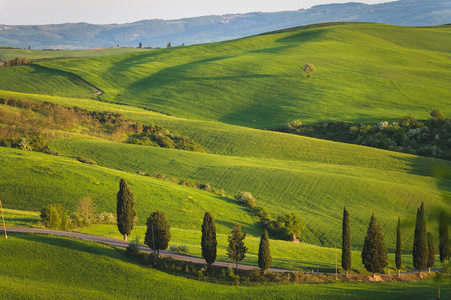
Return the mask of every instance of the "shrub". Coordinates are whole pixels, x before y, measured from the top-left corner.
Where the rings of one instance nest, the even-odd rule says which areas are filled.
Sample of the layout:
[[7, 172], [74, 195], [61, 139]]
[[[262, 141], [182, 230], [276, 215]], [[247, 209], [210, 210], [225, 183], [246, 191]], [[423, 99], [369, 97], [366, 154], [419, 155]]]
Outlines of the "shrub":
[[246, 206], [251, 208], [255, 206], [257, 202], [256, 201], [250, 192], [242, 192], [238, 194], [235, 197], [236, 200]]
[[183, 245], [179, 246], [175, 245], [171, 245], [169, 248], [171, 252], [181, 253], [185, 254], [189, 254], [189, 250], [187, 246]]
[[139, 239], [140, 238], [136, 236], [129, 244], [126, 249], [126, 255], [132, 257], [137, 257], [141, 256], [141, 252], [139, 244], [140, 243]]
[[45, 226], [46, 227], [52, 229], [60, 229], [64, 230], [69, 229], [70, 226], [66, 211], [61, 204], [51, 204], [42, 208], [40, 216]]

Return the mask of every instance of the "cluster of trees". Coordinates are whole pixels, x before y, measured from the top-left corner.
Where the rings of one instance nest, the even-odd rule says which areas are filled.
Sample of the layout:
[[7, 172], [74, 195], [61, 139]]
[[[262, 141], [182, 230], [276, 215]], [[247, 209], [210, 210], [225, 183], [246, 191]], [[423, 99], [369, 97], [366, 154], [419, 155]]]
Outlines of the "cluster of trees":
[[71, 214], [60, 204], [51, 204], [42, 208], [40, 216], [42, 222], [46, 228], [66, 230], [86, 226], [93, 224], [113, 224], [116, 222], [114, 214], [105, 212], [98, 214], [97, 209], [92, 199], [88, 197], [80, 199], [76, 206], [75, 212]]
[[[381, 229], [377, 223], [374, 213], [370, 220], [361, 255], [362, 261], [367, 271], [374, 274], [382, 272], [388, 263], [388, 254]], [[435, 256], [436, 250], [434, 240], [431, 232], [427, 232], [424, 204], [423, 202], [417, 211], [414, 235], [413, 255], [413, 266], [421, 273], [424, 269], [433, 267], [435, 263]], [[342, 238], [342, 268], [345, 270], [346, 278], [352, 265], [351, 256], [351, 243], [350, 222], [349, 214], [345, 206], [343, 215]], [[439, 245], [440, 261], [446, 264], [450, 257], [450, 247], [447, 218], [446, 212], [443, 210], [440, 215], [439, 228]], [[399, 216], [396, 232], [397, 237], [396, 242], [395, 264], [398, 271], [398, 277], [402, 266], [402, 247], [401, 224]]]
[[262, 226], [267, 230], [272, 237], [279, 239], [293, 241], [298, 241], [302, 231], [305, 227], [304, 221], [299, 217], [293, 213], [288, 213], [276, 216], [274, 219], [268, 214], [264, 207], [257, 206], [257, 202], [250, 192], [241, 192], [234, 197], [236, 201], [251, 209], [249, 210], [258, 217]]
[[0, 68], [3, 67], [18, 66], [30, 63], [30, 61], [25, 57], [21, 57], [23, 58], [16, 57], [18, 58], [7, 60], [0, 60]]
[[0, 104], [27, 109], [29, 110], [21, 110], [19, 116], [15, 113], [6, 111], [0, 115], [0, 124], [8, 125], [0, 128], [0, 146], [55, 154], [48, 148], [48, 144], [55, 136], [51, 130], [70, 130], [81, 125], [89, 134], [116, 141], [124, 141], [128, 143], [200, 152], [204, 152], [202, 147], [187, 137], [171, 134], [167, 129], [155, 124], [147, 126], [125, 118], [122, 114], [108, 111], [89, 111], [76, 106], [70, 108], [48, 102], [42, 102], [11, 98], [0, 98]]
[[419, 121], [415, 116], [408, 115], [397, 122], [389, 123], [385, 121], [374, 125], [364, 124], [356, 124], [338, 121], [329, 123], [310, 125], [302, 125], [302, 121], [296, 120], [290, 123], [282, 131], [301, 135], [357, 144], [394, 151], [439, 158], [451, 160], [451, 119], [447, 119], [439, 108], [431, 112], [431, 118], [426, 120]]

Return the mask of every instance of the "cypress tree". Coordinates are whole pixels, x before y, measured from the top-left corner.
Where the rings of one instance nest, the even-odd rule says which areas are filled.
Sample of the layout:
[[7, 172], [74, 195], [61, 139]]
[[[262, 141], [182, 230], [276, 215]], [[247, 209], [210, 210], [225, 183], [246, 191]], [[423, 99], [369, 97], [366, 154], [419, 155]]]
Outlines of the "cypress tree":
[[435, 246], [433, 238], [432, 233], [428, 232], [427, 234], [428, 244], [428, 256], [427, 263], [426, 267], [428, 268], [428, 272], [430, 273], [430, 268], [434, 266], [435, 262]]
[[401, 228], [400, 217], [398, 217], [397, 232], [396, 249], [395, 260], [396, 268], [398, 272], [398, 278], [400, 275], [400, 270], [402, 266], [402, 243]]
[[440, 214], [439, 225], [439, 248], [440, 260], [442, 263], [446, 263], [449, 260], [450, 256], [450, 245], [448, 229], [448, 217], [445, 211], [443, 209]]
[[145, 239], [144, 243], [149, 246], [149, 248], [157, 251], [157, 255], [159, 256], [159, 251], [167, 249], [168, 247], [171, 236], [170, 229], [170, 225], [165, 216], [164, 212], [156, 211], [148, 217], [146, 222], [147, 230], [145, 235]]
[[130, 234], [134, 224], [134, 220], [136, 216], [136, 212], [134, 206], [134, 198], [129, 187], [128, 186], [126, 181], [122, 178], [120, 181], [119, 186], [120, 188], [117, 194], [117, 223], [118, 229], [123, 236], [125, 241], [127, 241], [127, 236]]
[[380, 273], [387, 265], [387, 261], [388, 257], [387, 250], [385, 246], [384, 238], [380, 228], [373, 213], [370, 221], [365, 239], [363, 248], [361, 256], [362, 257], [362, 261], [367, 271], [373, 273], [373, 278], [376, 272]]
[[267, 230], [265, 230], [261, 237], [261, 240], [259, 246], [258, 260], [258, 264], [259, 268], [263, 271], [264, 274], [266, 274], [266, 270], [270, 267], [272, 263], [272, 259], [270, 251], [270, 246], [268, 234]]
[[347, 211], [345, 207], [344, 208], [343, 216], [342, 233], [342, 266], [345, 271], [345, 275], [347, 279], [348, 276], [348, 272], [351, 268], [352, 263], [351, 254], [351, 242], [350, 221], [349, 212]]
[[211, 269], [211, 265], [215, 262], [217, 251], [216, 228], [214, 219], [210, 213], [206, 212], [204, 216], [202, 227], [202, 241], [201, 239], [202, 255], [206, 262], [210, 271]]
[[248, 249], [244, 245], [244, 241], [246, 234], [241, 232], [241, 226], [240, 224], [236, 224], [233, 229], [231, 233], [232, 233], [232, 235], [228, 237], [229, 246], [228, 246], [227, 250], [228, 256], [230, 259], [234, 259], [236, 263], [236, 270], [238, 270], [238, 261], [240, 261], [245, 258], [245, 253], [246, 253]]
[[415, 228], [414, 234], [413, 257], [413, 266], [418, 270], [421, 277], [422, 270], [426, 268], [428, 259], [428, 248], [427, 235], [426, 222], [424, 208], [424, 203], [422, 202], [420, 207], [417, 211], [416, 223]]

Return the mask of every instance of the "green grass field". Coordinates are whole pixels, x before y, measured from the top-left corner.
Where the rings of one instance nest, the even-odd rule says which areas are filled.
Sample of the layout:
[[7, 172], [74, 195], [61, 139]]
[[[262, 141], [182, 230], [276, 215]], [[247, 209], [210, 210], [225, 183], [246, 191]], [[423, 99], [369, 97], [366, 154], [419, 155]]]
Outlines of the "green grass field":
[[[441, 108], [448, 117], [451, 112], [448, 83], [451, 79], [449, 50], [446, 45], [451, 43], [449, 32], [451, 28], [409, 28], [376, 24], [354, 24], [309, 29], [258, 36], [224, 42], [105, 57], [42, 63], [46, 67], [64, 70], [78, 75], [106, 92], [101, 98], [108, 101], [143, 107], [171, 115], [193, 119], [211, 120], [257, 128], [274, 128], [282, 126], [295, 119], [299, 119], [306, 123], [317, 123], [337, 120], [359, 122], [395, 121], [409, 113], [425, 118], [432, 109]], [[307, 62], [313, 63], [318, 71], [310, 78], [306, 78], [300, 68]]]
[[[122, 299], [165, 298], [202, 299], [206, 298], [231, 299], [269, 298], [280, 299], [294, 298], [311, 299], [325, 298], [342, 299], [411, 299], [423, 294], [426, 299], [434, 297], [436, 290], [435, 284], [431, 281], [407, 283], [376, 283], [368, 284], [358, 283], [314, 284], [244, 287], [220, 285], [182, 278], [137, 265], [114, 249], [94, 243], [66, 238], [13, 233], [7, 240], [0, 239], [0, 264], [0, 285], [3, 297], [10, 299], [47, 299], [51, 298], [78, 299]], [[441, 287], [441, 294], [444, 299], [450, 296], [451, 290], [447, 285]]]
[[[440, 108], [451, 117], [450, 90], [447, 83], [451, 81], [450, 28], [410, 28], [372, 24], [353, 24], [291, 31], [245, 38], [227, 42], [111, 55], [122, 49], [86, 51], [86, 56], [101, 56], [58, 60], [44, 60], [30, 65], [0, 69], [0, 97], [26, 98], [99, 111], [113, 111], [146, 125], [156, 123], [175, 133], [185, 135], [202, 146], [207, 153], [199, 153], [115, 143], [83, 136], [55, 140], [50, 147], [65, 155], [61, 157], [4, 148], [0, 148], [0, 200], [10, 211], [5, 214], [10, 225], [27, 226], [36, 221], [36, 214], [13, 210], [39, 211], [41, 207], [51, 203], [60, 203], [72, 211], [79, 198], [90, 196], [100, 211], [114, 212], [119, 179], [126, 178], [135, 196], [139, 222], [135, 234], [143, 235], [146, 217], [157, 209], [165, 212], [173, 228], [172, 244], [187, 245], [193, 255], [200, 256], [199, 237], [203, 213], [211, 211], [216, 220], [221, 245], [219, 259], [225, 259], [225, 240], [234, 224], [240, 222], [252, 245], [246, 263], [255, 264], [258, 238], [262, 230], [246, 209], [230, 199], [236, 193], [249, 190], [272, 215], [293, 211], [307, 221], [301, 244], [273, 241], [274, 266], [293, 269], [333, 268], [333, 244], [341, 244], [341, 222], [343, 205], [350, 211], [351, 219], [354, 271], [361, 272], [360, 251], [371, 214], [375, 213], [382, 228], [389, 251], [393, 254], [397, 216], [402, 217], [406, 268], [412, 268], [409, 252], [413, 242], [413, 217], [422, 200], [426, 202], [429, 230], [436, 231], [431, 219], [437, 209], [450, 207], [443, 198], [451, 196], [451, 179], [439, 181], [435, 177], [437, 169], [451, 169], [451, 162], [263, 130], [260, 128], [278, 128], [295, 119], [308, 123], [320, 123], [338, 120], [360, 122], [394, 121], [410, 113], [424, 119], [432, 109]], [[258, 297], [266, 291], [270, 297], [337, 297], [362, 299], [369, 295], [384, 299], [413, 296], [428, 289], [428, 282], [407, 284], [365, 284], [273, 287], [264, 289], [217, 289], [218, 297]], [[229, 198], [135, 174], [142, 171], [203, 182], [224, 190]], [[106, 289], [96, 286], [64, 285], [61, 292], [64, 298], [75, 291], [92, 298], [103, 298]], [[3, 275], [2, 284], [13, 286], [8, 291], [12, 298], [32, 297], [32, 292], [21, 292], [18, 277]], [[144, 270], [159, 280], [149, 293], [171, 295], [170, 286], [159, 287], [169, 276], [152, 270]], [[114, 225], [95, 225], [81, 231], [119, 237]], [[60, 282], [53, 276], [41, 286], [49, 296], [59, 296], [52, 288]], [[308, 79], [299, 68], [306, 62], [314, 63], [318, 71]], [[202, 298], [212, 285], [197, 283], [189, 287]], [[81, 156], [95, 160], [99, 166], [82, 164], [68, 156]], [[95, 100], [85, 97], [95, 92], [89, 83], [106, 92]], [[136, 288], [129, 293], [136, 298], [149, 296]], [[71, 132], [58, 132], [57, 136], [78, 136], [77, 128]], [[39, 285], [38, 277], [26, 277], [29, 285]], [[53, 51], [76, 56], [75, 51]], [[142, 272], [142, 267], [124, 272]], [[172, 275], [168, 281], [180, 283]], [[391, 253], [390, 267], [394, 266]], [[122, 298], [119, 293], [111, 298]]]

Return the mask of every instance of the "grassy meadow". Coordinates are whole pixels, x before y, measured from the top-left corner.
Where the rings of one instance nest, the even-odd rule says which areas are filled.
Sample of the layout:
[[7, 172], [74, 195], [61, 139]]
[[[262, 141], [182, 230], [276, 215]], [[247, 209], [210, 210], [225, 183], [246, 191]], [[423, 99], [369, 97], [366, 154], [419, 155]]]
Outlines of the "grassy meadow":
[[[450, 208], [451, 180], [435, 178], [439, 169], [451, 170], [451, 162], [442, 160], [299, 136], [261, 129], [277, 129], [296, 119], [306, 123], [342, 121], [369, 123], [395, 121], [409, 114], [426, 119], [432, 109], [441, 108], [447, 117], [451, 117], [450, 89], [451, 73], [450, 28], [412, 28], [375, 24], [339, 25], [279, 32], [217, 43], [146, 51], [139, 49], [112, 49], [77, 51], [53, 51], [0, 49], [0, 59], [21, 56], [39, 60], [32, 64], [0, 69], [0, 96], [46, 101], [71, 107], [76, 106], [92, 111], [112, 111], [146, 125], [159, 124], [171, 132], [187, 136], [206, 150], [202, 153], [125, 144], [87, 136], [81, 127], [68, 131], [54, 130], [50, 147], [63, 157], [0, 147], [0, 194], [7, 223], [12, 226], [38, 226], [39, 210], [50, 203], [60, 203], [72, 213], [79, 198], [92, 197], [99, 212], [115, 212], [119, 178], [126, 178], [135, 197], [138, 222], [133, 234], [143, 239], [146, 219], [155, 209], [164, 211], [172, 227], [171, 245], [186, 245], [193, 256], [200, 256], [200, 229], [204, 213], [209, 210], [216, 219], [219, 243], [218, 259], [227, 260], [225, 252], [227, 237], [235, 223], [241, 223], [249, 244], [249, 255], [242, 263], [256, 265], [259, 237], [263, 230], [256, 217], [231, 198], [240, 191], [249, 191], [272, 216], [293, 211], [306, 222], [300, 243], [271, 240], [274, 267], [302, 270], [317, 269], [331, 271], [334, 267], [334, 245], [340, 246], [343, 205], [350, 211], [353, 253], [353, 272], [363, 272], [360, 252], [371, 214], [375, 213], [389, 249], [389, 268], [393, 268], [397, 216], [403, 221], [404, 267], [410, 270], [415, 210], [425, 201], [429, 230], [437, 233], [433, 219], [437, 210]], [[367, 283], [249, 287], [218, 286], [177, 277], [135, 265], [111, 248], [69, 239], [13, 234], [9, 241], [0, 240], [1, 261], [0, 286], [11, 299], [35, 298], [37, 294], [30, 287], [39, 287], [42, 297], [73, 298], [145, 298], [186, 296], [196, 298], [259, 298], [410, 299], [422, 292], [434, 298], [433, 284], [428, 281], [416, 283]], [[226, 192], [223, 196], [139, 174], [163, 173], [168, 178], [199, 181]], [[78, 231], [120, 238], [116, 225], [93, 225]], [[300, 68], [307, 62], [315, 64], [317, 71], [308, 79]], [[82, 164], [71, 156], [93, 159], [98, 165]], [[90, 96], [96, 92], [93, 86], [106, 93], [94, 99]], [[122, 282], [127, 278], [136, 278], [127, 287]], [[19, 114], [20, 108], [4, 107]], [[42, 112], [33, 112], [33, 116], [46, 117]], [[451, 293], [445, 286], [442, 296]], [[22, 268], [30, 264], [29, 274]], [[14, 255], [9, 249], [21, 249]], [[102, 281], [90, 280], [100, 276]]]
[[[358, 122], [394, 121], [410, 113], [425, 118], [434, 108], [440, 108], [449, 116], [451, 112], [448, 84], [451, 78], [449, 49], [446, 45], [450, 44], [449, 28], [412, 28], [375, 24], [352, 24], [308, 29], [257, 36], [219, 43], [162, 49], [158, 51], [132, 53], [106, 57], [41, 63], [41, 65], [77, 74], [106, 93], [100, 99], [106, 101], [142, 107], [163, 113], [191, 119], [210, 120], [256, 128], [278, 128], [298, 118], [305, 123], [322, 123], [336, 120]], [[307, 62], [315, 64], [317, 71], [308, 79], [300, 68]]]
[[[291, 298], [314, 299], [323, 298], [346, 299], [411, 299], [423, 294], [425, 298], [435, 297], [436, 285], [430, 280], [421, 282], [371, 283], [296, 284], [271, 286], [237, 286], [219, 285], [175, 276], [140, 266], [124, 256], [116, 249], [94, 243], [67, 238], [36, 235], [14, 234], [9, 235], [8, 240], [0, 239], [0, 262], [3, 267], [0, 270], [0, 285], [3, 296], [9, 299], [47, 299], [52, 298], [77, 299], [81, 297], [85, 299], [121, 299], [165, 298], [204, 299], [214, 297], [218, 299], [231, 299], [267, 298], [284, 299]], [[446, 285], [441, 287], [441, 294], [444, 299], [451, 293], [450, 288]]]

